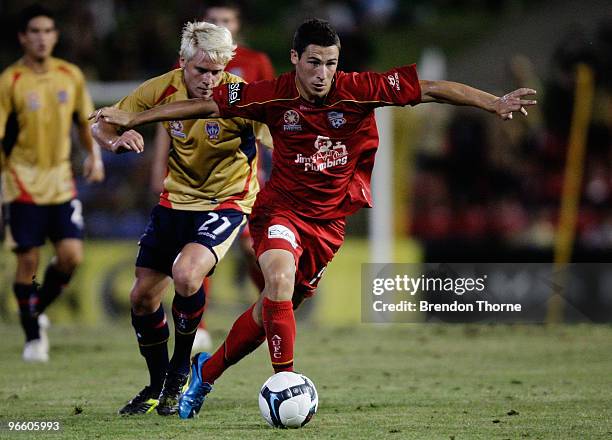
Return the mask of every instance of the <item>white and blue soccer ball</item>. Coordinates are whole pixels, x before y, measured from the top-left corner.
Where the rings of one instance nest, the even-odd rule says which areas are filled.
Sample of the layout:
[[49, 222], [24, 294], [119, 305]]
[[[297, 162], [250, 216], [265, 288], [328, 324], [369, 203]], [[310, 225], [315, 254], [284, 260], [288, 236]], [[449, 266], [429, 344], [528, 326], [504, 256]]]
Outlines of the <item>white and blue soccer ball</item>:
[[302, 374], [291, 372], [279, 372], [272, 376], [263, 384], [259, 396], [259, 405], [262, 416], [271, 426], [279, 428], [300, 428], [309, 422], [317, 411], [318, 405], [318, 394], [312, 381]]

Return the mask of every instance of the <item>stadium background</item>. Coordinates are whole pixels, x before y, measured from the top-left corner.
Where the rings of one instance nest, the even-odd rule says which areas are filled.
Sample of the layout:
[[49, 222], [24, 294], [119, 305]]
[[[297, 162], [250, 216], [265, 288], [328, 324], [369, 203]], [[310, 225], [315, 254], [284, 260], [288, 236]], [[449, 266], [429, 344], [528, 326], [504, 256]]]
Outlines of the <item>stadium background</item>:
[[[481, 112], [444, 106], [423, 106], [413, 110], [394, 110], [393, 197], [394, 205], [395, 261], [552, 261], [573, 103], [576, 65], [585, 63], [594, 71], [595, 98], [589, 130], [573, 261], [610, 262], [612, 244], [611, 99], [612, 19], [606, 2], [489, 0], [412, 2], [402, 1], [289, 2], [268, 1], [245, 1], [243, 37], [251, 47], [268, 52], [278, 72], [289, 70], [288, 47], [294, 27], [304, 16], [320, 16], [330, 19], [341, 33], [343, 44], [341, 67], [346, 70], [383, 69], [402, 63], [417, 62], [423, 79], [445, 78], [464, 82], [498, 93], [521, 85], [538, 88], [540, 105], [528, 118], [503, 123]], [[182, 22], [199, 17], [200, 1], [150, 2], [93, 0], [77, 2], [49, 1], [45, 3], [56, 10], [61, 37], [55, 54], [79, 65], [85, 72], [97, 105], [110, 104], [142, 80], [165, 72], [175, 61]], [[104, 153], [108, 179], [101, 185], [88, 186], [78, 180], [87, 226], [86, 259], [62, 300], [49, 311], [55, 322], [75, 322], [92, 325], [126, 318], [136, 244], [157, 197], [149, 189], [150, 154], [114, 156]], [[368, 261], [368, 214], [366, 209], [349, 221], [349, 239], [321, 282], [321, 293], [301, 317], [317, 323], [352, 324], [359, 322], [359, 276], [360, 264]], [[234, 253], [220, 267], [215, 276], [209, 312], [233, 315], [255, 296]], [[0, 5], [1, 65], [6, 66], [19, 56], [13, 17], [25, 2], [5, 1]], [[17, 322], [10, 288], [14, 262], [7, 249], [3, 249], [0, 266], [0, 315], [3, 320]], [[612, 300], [603, 296], [590, 306], [610, 310]], [[79, 148], [75, 148], [75, 168], [79, 172]], [[150, 127], [143, 130], [149, 141], [153, 132]], [[612, 314], [604, 314], [598, 320], [609, 320]]]

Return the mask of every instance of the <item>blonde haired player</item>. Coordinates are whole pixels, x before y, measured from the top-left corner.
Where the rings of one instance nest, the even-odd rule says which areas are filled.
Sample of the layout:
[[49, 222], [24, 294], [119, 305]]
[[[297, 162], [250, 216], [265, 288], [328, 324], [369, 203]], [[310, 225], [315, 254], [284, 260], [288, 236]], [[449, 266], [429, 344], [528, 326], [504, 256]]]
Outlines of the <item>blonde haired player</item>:
[[[269, 57], [264, 53], [247, 47], [241, 43], [241, 8], [237, 3], [231, 0], [207, 0], [202, 10], [202, 20], [229, 29], [237, 45], [234, 58], [226, 65], [225, 71], [241, 77], [245, 82], [251, 83], [256, 81], [274, 79], [275, 72]], [[160, 193], [166, 173], [168, 156], [171, 140], [163, 126], [160, 122], [156, 127], [154, 138], [152, 142], [153, 156], [150, 174], [150, 187], [153, 192]], [[259, 293], [264, 287], [263, 276], [256, 261], [248, 225], [246, 225], [236, 241], [241, 252], [236, 256], [243, 261], [238, 262], [236, 271], [242, 273], [246, 267], [250, 279]], [[269, 131], [266, 126], [262, 124], [256, 135], [258, 142], [258, 181], [262, 188], [268, 179], [271, 168], [271, 139]], [[191, 352], [207, 351], [212, 348], [212, 339], [206, 328], [206, 322], [203, 318], [198, 327]], [[209, 277], [204, 280], [205, 292], [208, 300], [214, 287]], [[179, 66], [178, 59], [175, 68]], [[251, 292], [242, 292], [246, 294]]]
[[194, 58], [200, 51], [204, 51], [211, 62], [227, 65], [234, 55], [236, 47], [234, 43], [230, 32], [225, 28], [206, 22], [187, 22], [183, 29], [181, 42], [180, 55], [183, 61], [188, 61]]
[[[150, 220], [140, 241], [135, 273], [136, 280], [130, 293], [132, 320], [141, 352], [146, 361], [150, 376], [150, 383], [118, 412], [125, 415], [147, 413], [156, 409], [159, 415], [176, 414], [178, 396], [187, 379], [190, 353], [197, 326], [202, 316], [205, 300], [202, 281], [223, 257], [245, 223], [259, 188], [256, 176], [257, 160], [254, 134], [257, 127], [252, 121], [241, 118], [223, 120], [209, 119], [164, 122], [164, 126], [172, 141], [168, 159], [168, 167], [158, 205], [153, 208]], [[145, 82], [115, 106], [121, 110], [142, 111], [156, 106], [191, 98], [209, 97], [213, 88], [222, 84], [237, 84], [242, 79], [223, 71], [234, 54], [235, 45], [228, 30], [206, 22], [192, 22], [185, 25], [182, 35], [179, 68]], [[107, 149], [114, 152], [142, 152], [144, 147], [142, 135], [132, 130], [119, 134], [114, 126], [99, 122], [92, 127], [95, 138]], [[169, 330], [161, 299], [172, 277], [175, 291], [172, 310], [175, 326], [175, 344], [172, 359], [168, 360], [167, 342]]]
[[[89, 182], [98, 182], [104, 179], [104, 169], [99, 148], [91, 138], [87, 117], [93, 106], [82, 72], [77, 66], [51, 55], [59, 38], [52, 12], [37, 4], [22, 10], [19, 26], [18, 37], [23, 50], [23, 57], [3, 71], [0, 77], [0, 139], [3, 147], [0, 151], [3, 201], [8, 204], [9, 223], [17, 258], [16, 276], [13, 288], [19, 306], [20, 320], [26, 336], [22, 359], [32, 362], [47, 362], [49, 349], [43, 312], [60, 294], [82, 259], [83, 217], [74, 182], [70, 158], [71, 147], [70, 132], [74, 121], [77, 125], [81, 144], [88, 153], [83, 167], [85, 176]], [[55, 255], [47, 267], [41, 288], [33, 280], [39, 267], [40, 250], [48, 237], [53, 242]]]

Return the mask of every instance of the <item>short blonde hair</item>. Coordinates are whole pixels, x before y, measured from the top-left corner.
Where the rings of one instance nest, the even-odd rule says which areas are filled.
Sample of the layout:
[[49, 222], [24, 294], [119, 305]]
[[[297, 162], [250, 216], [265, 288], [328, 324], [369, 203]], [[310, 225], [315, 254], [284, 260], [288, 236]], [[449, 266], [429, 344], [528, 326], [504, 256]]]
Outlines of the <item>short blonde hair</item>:
[[188, 22], [184, 25], [182, 35], [180, 52], [180, 57], [187, 61], [191, 60], [195, 55], [198, 50], [202, 50], [210, 59], [214, 63], [226, 65], [234, 57], [236, 46], [233, 41], [231, 33], [226, 28], [202, 21], [199, 22]]

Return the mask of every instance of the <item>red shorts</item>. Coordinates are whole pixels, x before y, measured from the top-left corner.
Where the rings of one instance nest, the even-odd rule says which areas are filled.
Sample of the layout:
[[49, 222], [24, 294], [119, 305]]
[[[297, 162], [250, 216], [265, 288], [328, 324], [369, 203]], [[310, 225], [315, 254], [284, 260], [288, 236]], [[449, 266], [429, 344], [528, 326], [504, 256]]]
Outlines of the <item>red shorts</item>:
[[249, 224], [247, 223], [242, 230], [240, 234], [240, 239], [251, 239], [251, 235], [249, 227]]
[[258, 258], [264, 252], [271, 249], [283, 249], [292, 253], [294, 257], [296, 266], [296, 274], [295, 287], [304, 297], [312, 296], [325, 269], [344, 241], [346, 219], [318, 220], [303, 218], [292, 212], [278, 209], [266, 209], [266, 213], [259, 209], [255, 209], [249, 219], [251, 235], [253, 239], [253, 247]]

